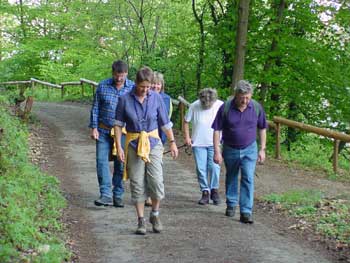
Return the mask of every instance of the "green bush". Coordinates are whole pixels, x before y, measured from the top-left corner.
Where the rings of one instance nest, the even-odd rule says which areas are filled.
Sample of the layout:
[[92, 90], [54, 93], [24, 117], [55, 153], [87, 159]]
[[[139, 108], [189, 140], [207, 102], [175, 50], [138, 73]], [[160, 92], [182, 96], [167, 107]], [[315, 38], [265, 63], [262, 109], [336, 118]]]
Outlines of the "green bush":
[[65, 247], [62, 234], [62, 226], [59, 220], [60, 218], [62, 209], [65, 205], [65, 201], [59, 190], [58, 180], [54, 177], [44, 174], [36, 167], [29, 163], [27, 155], [28, 149], [27, 140], [28, 132], [25, 126], [18, 120], [12, 117], [5, 109], [4, 104], [6, 99], [0, 96], [0, 124], [4, 131], [0, 143], [0, 262], [17, 262], [21, 261], [40, 262], [61, 262], [71, 256]]

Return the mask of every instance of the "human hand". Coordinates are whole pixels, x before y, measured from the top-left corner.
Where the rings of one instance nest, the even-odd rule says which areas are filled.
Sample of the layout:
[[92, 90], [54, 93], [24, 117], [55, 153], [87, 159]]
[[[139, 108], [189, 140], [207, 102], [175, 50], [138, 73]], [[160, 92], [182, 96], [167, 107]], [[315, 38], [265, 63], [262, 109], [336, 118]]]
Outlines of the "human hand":
[[123, 147], [117, 147], [117, 156], [119, 160], [123, 163], [125, 162], [125, 158], [124, 151], [122, 148]]
[[98, 140], [99, 138], [99, 133], [97, 128], [92, 128], [90, 134], [91, 139]]
[[170, 143], [170, 148], [171, 156], [174, 158], [172, 159], [176, 159], [178, 156], [178, 150], [177, 146], [175, 142], [171, 142], [173, 143]]
[[223, 160], [221, 152], [217, 151], [215, 151], [214, 154], [214, 162], [217, 164], [221, 165], [221, 164]]
[[263, 164], [265, 160], [266, 156], [265, 150], [264, 149], [260, 149], [258, 155], [258, 164]]
[[185, 138], [185, 144], [188, 146], [192, 146], [192, 141], [190, 137], [186, 137], [188, 138]]

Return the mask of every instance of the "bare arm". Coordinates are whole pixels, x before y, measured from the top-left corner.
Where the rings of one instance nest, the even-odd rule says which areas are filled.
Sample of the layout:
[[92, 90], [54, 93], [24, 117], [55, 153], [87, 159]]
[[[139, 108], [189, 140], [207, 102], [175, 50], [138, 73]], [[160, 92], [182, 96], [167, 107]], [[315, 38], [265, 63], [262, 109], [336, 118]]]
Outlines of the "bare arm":
[[165, 133], [168, 139], [171, 153], [171, 155], [173, 158], [173, 159], [177, 158], [178, 154], [178, 151], [174, 137], [173, 131], [171, 128], [169, 129], [164, 130]]
[[191, 138], [190, 135], [189, 127], [189, 123], [185, 121], [184, 124], [184, 137], [186, 145], [191, 146], [192, 144]]
[[221, 131], [214, 131], [213, 135], [214, 153], [214, 162], [218, 164], [221, 164], [223, 159], [222, 160], [222, 156], [220, 146], [220, 139]]
[[259, 130], [260, 144], [260, 149], [258, 155], [258, 163], [262, 164], [265, 160], [266, 156], [265, 150], [266, 152], [266, 129], [261, 129]]
[[115, 137], [114, 139], [116, 143], [117, 153], [117, 155], [120, 161], [123, 162], [125, 161], [124, 151], [121, 144], [122, 128], [123, 127], [118, 126], [114, 126], [114, 131]]

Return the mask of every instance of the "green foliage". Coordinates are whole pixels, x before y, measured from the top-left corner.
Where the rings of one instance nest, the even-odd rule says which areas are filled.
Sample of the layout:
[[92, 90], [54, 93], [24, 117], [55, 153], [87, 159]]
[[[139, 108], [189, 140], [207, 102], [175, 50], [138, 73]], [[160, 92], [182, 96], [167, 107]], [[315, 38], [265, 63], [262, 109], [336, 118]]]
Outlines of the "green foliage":
[[[69, 254], [64, 245], [60, 232], [62, 232], [62, 227], [59, 221], [62, 209], [65, 205], [65, 200], [59, 191], [58, 180], [54, 177], [42, 173], [34, 166], [28, 162], [27, 153], [28, 148], [27, 141], [28, 133], [25, 126], [20, 122], [12, 117], [6, 112], [5, 107], [0, 107], [0, 119], [1, 127], [4, 131], [0, 143], [0, 245], [0, 262], [18, 262], [22, 260], [33, 262], [61, 262], [69, 258]], [[0, 101], [7, 101], [1, 95]], [[46, 245], [47, 249], [43, 249]]]
[[271, 203], [277, 203], [285, 210], [289, 212], [289, 214], [306, 221], [305, 226], [312, 225], [316, 231], [329, 238], [335, 240], [340, 243], [350, 244], [350, 222], [349, 218], [350, 206], [350, 199], [333, 199], [331, 200], [323, 198], [323, 194], [321, 192], [313, 190], [301, 190], [299, 191], [292, 191], [281, 194], [271, 194], [264, 197], [264, 200]]

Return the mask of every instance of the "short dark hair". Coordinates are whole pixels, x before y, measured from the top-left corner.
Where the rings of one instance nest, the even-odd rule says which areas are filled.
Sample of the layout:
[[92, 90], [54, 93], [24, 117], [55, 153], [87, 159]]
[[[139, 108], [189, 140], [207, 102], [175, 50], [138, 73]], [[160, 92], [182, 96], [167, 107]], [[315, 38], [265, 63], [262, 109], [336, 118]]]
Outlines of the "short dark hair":
[[135, 79], [136, 84], [138, 84], [144, 81], [147, 81], [151, 83], [153, 82], [153, 78], [154, 74], [151, 68], [145, 66], [138, 70], [138, 71], [136, 75], [136, 81]]
[[127, 73], [128, 71], [128, 66], [125, 62], [121, 60], [116, 60], [118, 61], [113, 62], [112, 67], [112, 72], [115, 73]]

